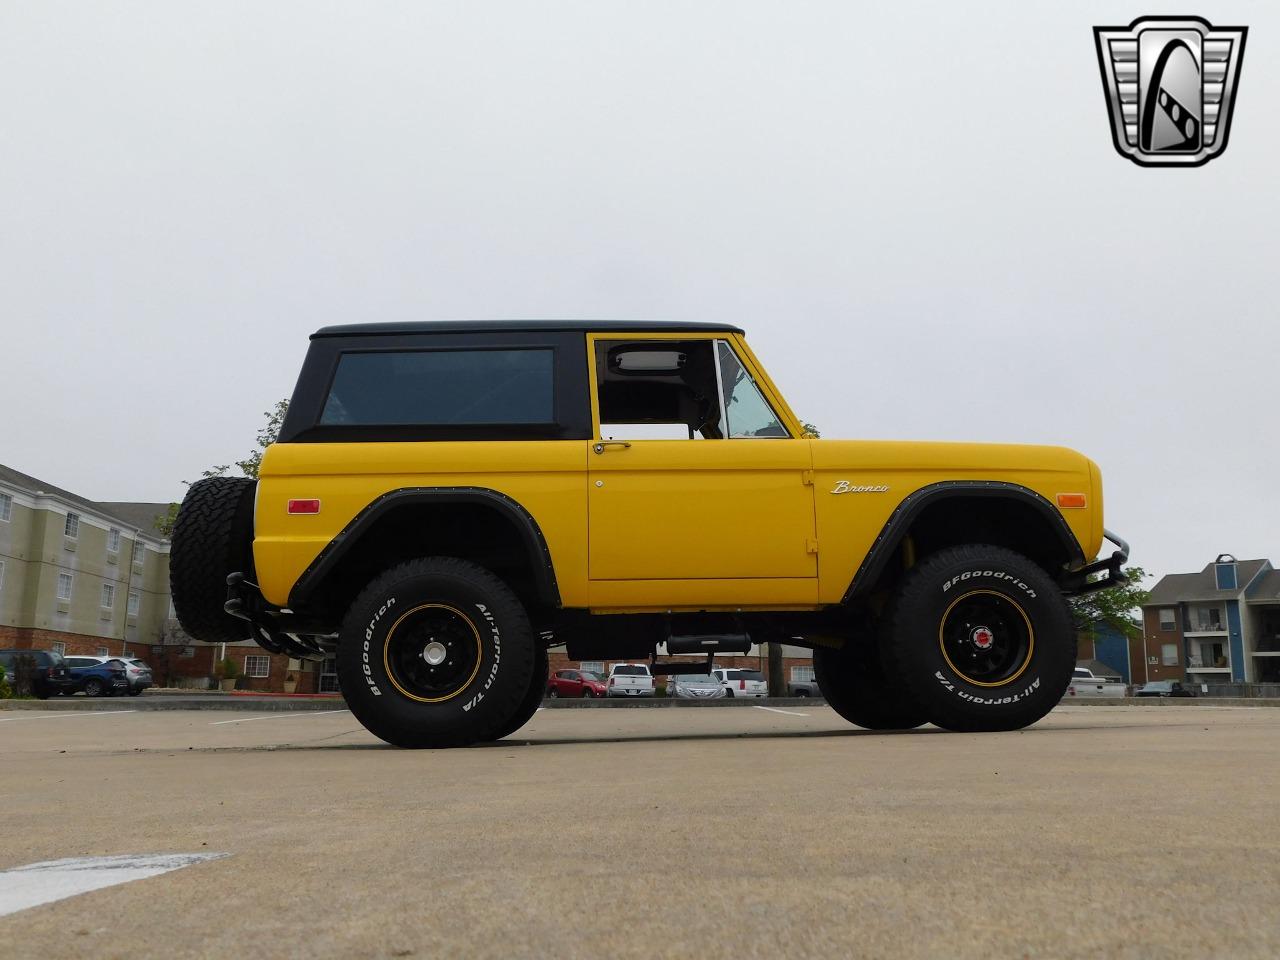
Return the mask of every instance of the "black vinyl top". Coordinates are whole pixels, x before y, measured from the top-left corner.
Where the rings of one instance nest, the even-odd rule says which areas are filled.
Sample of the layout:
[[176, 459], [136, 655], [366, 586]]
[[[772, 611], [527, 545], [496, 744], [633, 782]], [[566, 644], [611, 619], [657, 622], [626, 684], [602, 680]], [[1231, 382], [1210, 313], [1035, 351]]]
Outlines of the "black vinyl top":
[[442, 321], [348, 324], [327, 326], [312, 334], [312, 339], [331, 337], [352, 337], [446, 333], [525, 332], [701, 332], [745, 333], [740, 327], [723, 323], [676, 321], [587, 320], [492, 320], [488, 321]]

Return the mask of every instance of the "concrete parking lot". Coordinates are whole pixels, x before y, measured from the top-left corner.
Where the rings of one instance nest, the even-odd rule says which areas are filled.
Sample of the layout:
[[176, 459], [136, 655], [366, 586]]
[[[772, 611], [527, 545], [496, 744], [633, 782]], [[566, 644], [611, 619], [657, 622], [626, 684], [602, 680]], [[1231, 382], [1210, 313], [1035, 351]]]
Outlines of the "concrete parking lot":
[[406, 753], [376, 742], [345, 710], [120, 712], [124, 703], [70, 714], [55, 710], [0, 712], [1, 870], [64, 857], [153, 853], [227, 853], [228, 857], [0, 917], [0, 954], [17, 957], [266, 956], [1023, 957], [1273, 957], [1280, 954], [1280, 817], [1280, 709], [1063, 707], [1032, 729], [1011, 734], [871, 733], [853, 729], [822, 705], [717, 709], [545, 710], [509, 741], [467, 750]]

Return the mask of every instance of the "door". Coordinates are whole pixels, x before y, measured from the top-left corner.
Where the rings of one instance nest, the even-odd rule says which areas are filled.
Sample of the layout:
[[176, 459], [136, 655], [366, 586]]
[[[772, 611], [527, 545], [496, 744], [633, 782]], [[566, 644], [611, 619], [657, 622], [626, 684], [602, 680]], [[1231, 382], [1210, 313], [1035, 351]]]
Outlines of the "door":
[[810, 442], [795, 437], [729, 339], [666, 336], [647, 338], [592, 338], [597, 408], [597, 438], [588, 457], [589, 559], [592, 604], [613, 603], [649, 606], [815, 604], [817, 563]]

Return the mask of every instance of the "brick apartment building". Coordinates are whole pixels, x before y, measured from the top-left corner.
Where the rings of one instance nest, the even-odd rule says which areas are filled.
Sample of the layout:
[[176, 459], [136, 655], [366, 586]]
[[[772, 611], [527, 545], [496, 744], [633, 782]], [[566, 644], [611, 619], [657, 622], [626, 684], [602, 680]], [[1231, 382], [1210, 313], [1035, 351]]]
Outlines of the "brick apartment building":
[[168, 508], [166, 503], [96, 502], [0, 464], [0, 648], [51, 649], [65, 654], [138, 656], [151, 664], [158, 685], [203, 686], [213, 674], [216, 661], [225, 654], [235, 661], [247, 688], [281, 690], [290, 671], [297, 678], [299, 691], [316, 685], [316, 673], [285, 657], [272, 657], [252, 643], [222, 646], [196, 643], [183, 634], [173, 616], [168, 583], [169, 544], [155, 525]]
[[1143, 645], [1135, 646], [1132, 666], [1136, 683], [1146, 680], [1173, 680], [1197, 684], [1280, 684], [1280, 574], [1266, 558], [1241, 561], [1225, 553], [1198, 572], [1167, 575], [1156, 584], [1143, 608]]

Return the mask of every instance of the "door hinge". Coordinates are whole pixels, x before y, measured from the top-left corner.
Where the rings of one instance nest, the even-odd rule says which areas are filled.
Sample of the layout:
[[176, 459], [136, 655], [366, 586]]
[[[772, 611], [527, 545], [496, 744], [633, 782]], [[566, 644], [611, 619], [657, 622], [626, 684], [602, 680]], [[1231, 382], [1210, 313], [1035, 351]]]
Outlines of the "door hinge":
[[814, 483], [814, 470], [804, 470], [802, 473], [802, 484], [812, 486]]
[[818, 544], [818, 540], [815, 538], [808, 538], [806, 541], [806, 547], [807, 553], [816, 555], [819, 551]]

